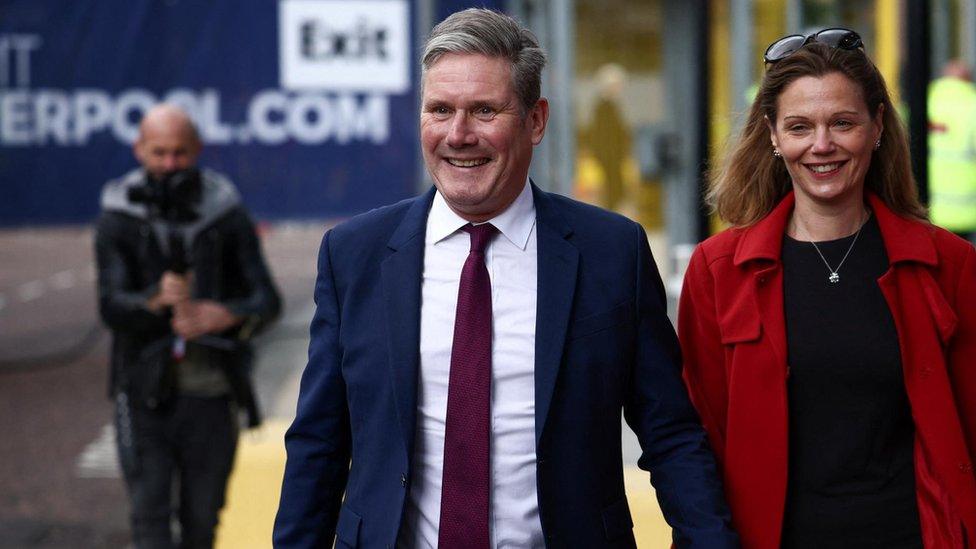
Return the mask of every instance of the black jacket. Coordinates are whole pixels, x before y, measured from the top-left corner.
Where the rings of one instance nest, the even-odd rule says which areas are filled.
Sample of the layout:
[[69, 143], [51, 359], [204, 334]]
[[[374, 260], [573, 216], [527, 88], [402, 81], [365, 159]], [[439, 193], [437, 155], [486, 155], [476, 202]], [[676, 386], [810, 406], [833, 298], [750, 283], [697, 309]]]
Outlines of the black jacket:
[[108, 183], [102, 193], [102, 213], [96, 225], [95, 247], [98, 270], [99, 315], [113, 333], [110, 386], [110, 394], [127, 393], [129, 401], [153, 408], [162, 404], [174, 389], [174, 370], [170, 355], [173, 338], [169, 315], [150, 312], [144, 305], [157, 291], [159, 278], [169, 267], [167, 233], [175, 227], [185, 243], [187, 258], [194, 274], [193, 297], [218, 301], [236, 315], [247, 318], [242, 324], [219, 335], [218, 343], [229, 343], [225, 349], [209, 348], [209, 354], [224, 371], [238, 403], [248, 409], [250, 425], [260, 422], [248, 374], [251, 357], [249, 338], [279, 314], [280, 299], [264, 261], [253, 225], [231, 183], [217, 172], [204, 170], [200, 218], [193, 223], [176, 225], [153, 218], [144, 205], [128, 200], [128, 189], [146, 183], [143, 170], [134, 171]]

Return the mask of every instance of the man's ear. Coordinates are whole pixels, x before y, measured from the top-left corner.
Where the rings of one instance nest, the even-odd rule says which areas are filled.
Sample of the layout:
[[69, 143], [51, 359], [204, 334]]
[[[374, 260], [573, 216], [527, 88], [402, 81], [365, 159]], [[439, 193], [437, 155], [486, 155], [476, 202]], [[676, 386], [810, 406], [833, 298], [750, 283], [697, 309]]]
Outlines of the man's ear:
[[189, 166], [195, 166], [203, 147], [203, 144], [199, 136], [194, 133], [191, 143], [190, 143], [188, 151], [190, 159]]
[[542, 141], [546, 128], [549, 116], [549, 104], [546, 98], [540, 98], [530, 112], [528, 116], [528, 120], [532, 127], [532, 145], [538, 145]]
[[135, 158], [140, 165], [144, 165], [143, 158], [143, 143], [141, 137], [139, 137], [133, 143], [132, 148], [133, 154]]

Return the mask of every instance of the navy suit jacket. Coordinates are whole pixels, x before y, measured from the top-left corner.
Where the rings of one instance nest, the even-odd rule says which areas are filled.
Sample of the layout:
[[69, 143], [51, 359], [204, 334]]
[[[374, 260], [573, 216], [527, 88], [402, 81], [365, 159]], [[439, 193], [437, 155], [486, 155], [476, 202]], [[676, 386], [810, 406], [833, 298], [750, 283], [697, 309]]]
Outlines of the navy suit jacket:
[[[642, 227], [624, 217], [544, 191], [533, 186], [537, 220], [538, 280], [535, 374], [538, 500], [547, 547], [635, 547], [631, 518], [625, 494], [621, 452], [621, 409], [643, 448], [639, 466], [648, 471], [678, 547], [738, 547], [712, 454], [681, 378], [679, 348], [666, 312], [665, 294]], [[335, 536], [337, 547], [395, 547], [408, 493], [415, 436], [422, 270], [427, 216], [435, 191], [358, 216], [327, 232], [320, 248], [308, 364], [303, 374], [296, 418], [285, 437], [288, 456], [274, 532], [275, 547], [328, 547]]]

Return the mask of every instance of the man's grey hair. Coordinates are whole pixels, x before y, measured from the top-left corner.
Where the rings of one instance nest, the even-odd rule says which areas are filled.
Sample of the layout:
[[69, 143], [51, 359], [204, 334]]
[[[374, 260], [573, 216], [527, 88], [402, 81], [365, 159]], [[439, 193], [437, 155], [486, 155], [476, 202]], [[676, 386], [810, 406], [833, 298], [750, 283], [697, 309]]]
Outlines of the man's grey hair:
[[422, 70], [424, 74], [445, 54], [476, 54], [507, 59], [511, 64], [513, 86], [521, 103], [523, 115], [533, 108], [541, 96], [541, 74], [546, 62], [546, 55], [534, 34], [510, 16], [493, 10], [478, 8], [470, 8], [451, 15], [433, 28], [425, 46], [422, 58]]

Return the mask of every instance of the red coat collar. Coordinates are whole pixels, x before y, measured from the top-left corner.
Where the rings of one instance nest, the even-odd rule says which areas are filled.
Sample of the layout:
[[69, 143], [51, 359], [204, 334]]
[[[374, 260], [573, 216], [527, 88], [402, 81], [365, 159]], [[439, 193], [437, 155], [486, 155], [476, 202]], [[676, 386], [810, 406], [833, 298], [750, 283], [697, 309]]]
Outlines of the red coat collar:
[[[928, 224], [907, 219], [896, 215], [874, 192], [866, 192], [868, 203], [876, 216], [890, 263], [912, 261], [934, 266], [939, 263], [931, 228]], [[783, 235], [795, 202], [794, 194], [791, 190], [770, 213], [754, 225], [741, 229], [743, 234], [739, 241], [734, 254], [733, 263], [737, 266], [752, 260], [763, 259], [775, 261], [780, 260]]]

